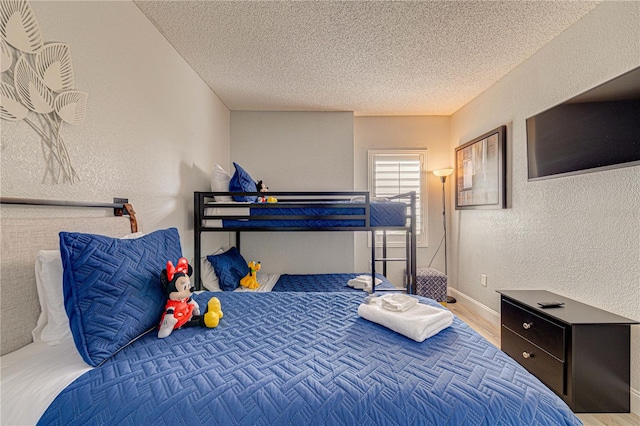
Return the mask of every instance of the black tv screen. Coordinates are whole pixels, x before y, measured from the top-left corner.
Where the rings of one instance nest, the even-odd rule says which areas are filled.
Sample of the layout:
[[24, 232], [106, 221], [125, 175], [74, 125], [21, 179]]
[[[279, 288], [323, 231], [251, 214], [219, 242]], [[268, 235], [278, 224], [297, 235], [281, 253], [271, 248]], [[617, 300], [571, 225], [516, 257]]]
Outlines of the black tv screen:
[[528, 178], [532, 180], [589, 172], [617, 167], [640, 165], [640, 67], [639, 67], [556, 106], [527, 119], [527, 144]]

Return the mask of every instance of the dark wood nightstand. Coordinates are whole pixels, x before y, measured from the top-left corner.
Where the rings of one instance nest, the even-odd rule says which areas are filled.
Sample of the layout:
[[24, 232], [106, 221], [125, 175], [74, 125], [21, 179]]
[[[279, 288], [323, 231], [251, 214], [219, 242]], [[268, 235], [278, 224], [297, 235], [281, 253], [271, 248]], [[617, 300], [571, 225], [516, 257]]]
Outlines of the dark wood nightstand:
[[[537, 377], [564, 400], [574, 412], [598, 412], [625, 413], [630, 411], [630, 326], [637, 322], [547, 291], [537, 290], [497, 290], [501, 295], [501, 349]], [[563, 306], [551, 308], [541, 308], [537, 302], [554, 301], [564, 302]]]

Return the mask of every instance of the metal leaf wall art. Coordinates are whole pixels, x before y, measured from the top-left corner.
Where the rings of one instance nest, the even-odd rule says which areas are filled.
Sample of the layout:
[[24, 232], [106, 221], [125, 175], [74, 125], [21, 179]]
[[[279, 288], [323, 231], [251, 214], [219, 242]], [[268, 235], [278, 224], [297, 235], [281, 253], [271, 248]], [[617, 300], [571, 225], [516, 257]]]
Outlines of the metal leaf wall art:
[[79, 91], [67, 91], [57, 96], [55, 100], [55, 110], [60, 118], [64, 121], [72, 125], [77, 125], [84, 121], [86, 114], [87, 93]]
[[59, 93], [64, 91], [73, 89], [74, 83], [74, 76], [72, 66], [70, 53], [68, 45], [61, 43], [52, 43], [46, 45], [38, 51], [35, 57], [36, 69], [47, 87], [53, 91]]
[[[2, 74], [2, 81], [0, 87], [0, 118], [12, 122], [23, 121], [33, 129], [43, 141], [46, 168], [43, 181], [74, 183], [80, 178], [72, 165], [61, 131], [63, 122], [73, 125], [81, 124], [86, 116], [88, 94], [74, 89], [74, 76], [69, 45], [62, 43], [43, 43], [43, 38], [36, 18], [27, 0], [0, 0], [0, 67]], [[36, 121], [29, 118], [30, 113], [38, 114]]]
[[10, 69], [13, 64], [13, 56], [7, 43], [2, 39], [0, 39], [0, 72], [4, 72]]
[[13, 87], [3, 82], [0, 85], [0, 118], [9, 121], [19, 121], [25, 119], [29, 111], [18, 99], [18, 98]]
[[41, 48], [43, 44], [42, 34], [34, 14], [30, 6], [26, 0], [3, 0], [0, 11], [0, 34], [10, 45], [23, 52], [33, 54]]
[[16, 63], [14, 71], [14, 84], [20, 98], [25, 105], [31, 110], [37, 113], [46, 114], [53, 111], [53, 93], [47, 88], [42, 80], [28, 63], [24, 56], [21, 56]]

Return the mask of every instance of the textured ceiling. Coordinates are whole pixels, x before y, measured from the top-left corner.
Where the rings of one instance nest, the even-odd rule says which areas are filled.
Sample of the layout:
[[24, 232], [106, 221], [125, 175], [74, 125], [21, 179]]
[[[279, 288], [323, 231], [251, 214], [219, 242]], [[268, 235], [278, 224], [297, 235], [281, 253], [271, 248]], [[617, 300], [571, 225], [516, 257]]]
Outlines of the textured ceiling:
[[390, 2], [305, 2], [135, 1], [140, 9], [219, 97], [230, 110], [303, 111], [354, 111], [356, 115], [450, 115], [482, 92], [595, 7], [598, 2], [574, 1], [476, 1]]

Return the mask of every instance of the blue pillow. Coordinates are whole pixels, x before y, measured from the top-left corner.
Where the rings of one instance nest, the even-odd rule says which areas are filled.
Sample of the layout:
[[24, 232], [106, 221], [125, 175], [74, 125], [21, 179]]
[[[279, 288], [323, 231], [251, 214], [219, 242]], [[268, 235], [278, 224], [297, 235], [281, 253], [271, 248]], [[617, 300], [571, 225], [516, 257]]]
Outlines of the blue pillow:
[[63, 266], [63, 287], [66, 310], [75, 344], [84, 361], [93, 366], [99, 365], [142, 334], [158, 325], [163, 312], [167, 297], [160, 283], [160, 274], [169, 259], [175, 264], [182, 255], [178, 229], [172, 228], [154, 232], [139, 238], [126, 240], [91, 234], [60, 232], [60, 247]]
[[223, 253], [216, 255], [211, 255], [207, 256], [207, 260], [212, 264], [216, 274], [218, 276], [220, 287], [223, 291], [232, 291], [239, 287], [241, 279], [248, 274], [250, 270], [247, 263], [236, 247], [231, 247], [230, 249]]
[[[241, 166], [234, 162], [235, 171], [229, 183], [229, 192], [258, 192], [257, 189], [256, 182], [252, 178], [247, 171], [244, 170]], [[233, 196], [234, 201], [245, 202], [254, 202], [257, 200], [257, 196]]]

